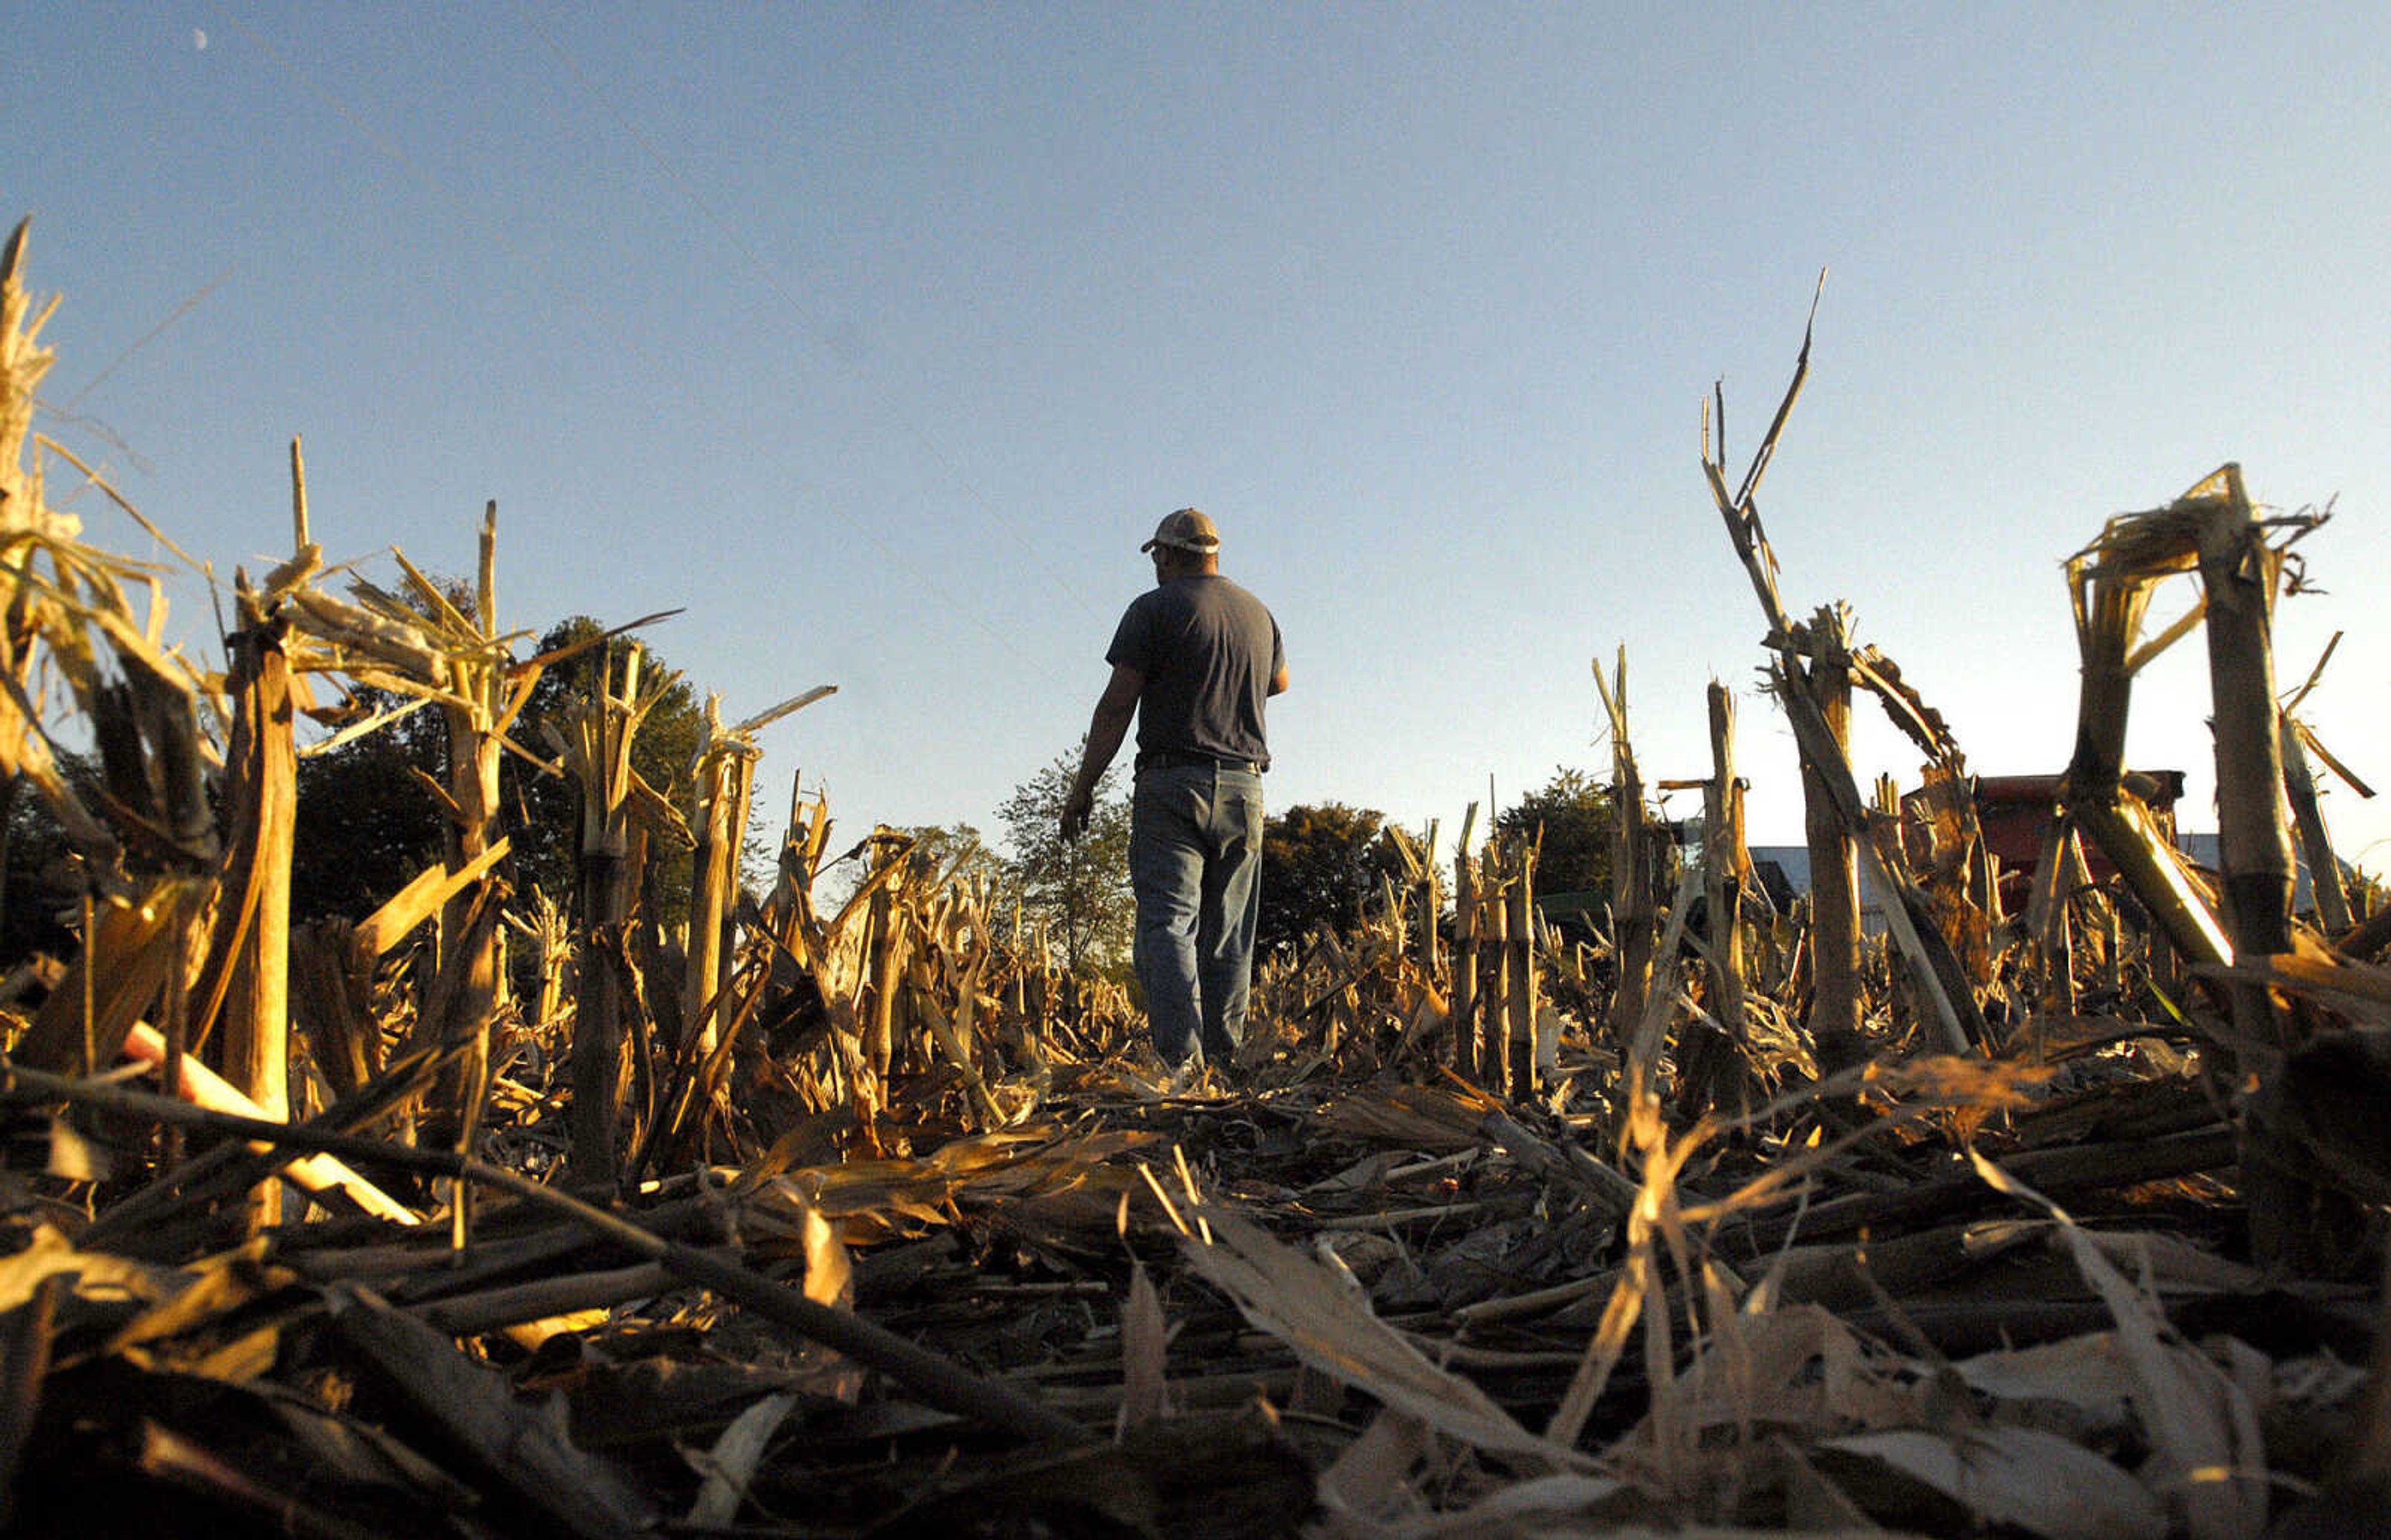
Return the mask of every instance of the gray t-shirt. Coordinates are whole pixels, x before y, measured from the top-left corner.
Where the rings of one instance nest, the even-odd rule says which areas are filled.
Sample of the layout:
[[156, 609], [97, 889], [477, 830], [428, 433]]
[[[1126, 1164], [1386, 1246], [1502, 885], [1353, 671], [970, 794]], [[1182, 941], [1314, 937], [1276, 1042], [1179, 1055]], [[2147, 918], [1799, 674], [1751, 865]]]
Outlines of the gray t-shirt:
[[1144, 677], [1138, 711], [1137, 747], [1141, 757], [1162, 751], [1199, 752], [1221, 759], [1249, 761], [1269, 766], [1263, 713], [1271, 682], [1285, 662], [1277, 622], [1259, 599], [1223, 576], [1208, 574], [1174, 579], [1143, 594], [1128, 607], [1105, 656], [1108, 664], [1134, 666]]

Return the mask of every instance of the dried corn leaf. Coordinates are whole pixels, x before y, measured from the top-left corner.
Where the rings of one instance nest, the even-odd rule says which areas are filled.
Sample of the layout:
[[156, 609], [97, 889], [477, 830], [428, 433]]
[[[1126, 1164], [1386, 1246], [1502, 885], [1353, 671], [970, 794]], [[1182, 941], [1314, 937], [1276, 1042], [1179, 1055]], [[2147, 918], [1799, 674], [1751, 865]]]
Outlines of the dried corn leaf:
[[692, 1459], [704, 1473], [704, 1484], [685, 1521], [691, 1528], [725, 1528], [734, 1521], [772, 1439], [799, 1401], [795, 1395], [783, 1392], [765, 1397], [741, 1412], [701, 1459]]
[[1134, 1263], [1129, 1292], [1121, 1307], [1120, 1325], [1123, 1373], [1123, 1396], [1117, 1431], [1169, 1416], [1171, 1410], [1165, 1374], [1168, 1329], [1158, 1295], [1142, 1260]]
[[589, 1540], [630, 1540], [652, 1530], [657, 1518], [649, 1500], [617, 1470], [575, 1448], [542, 1409], [517, 1404], [494, 1372], [461, 1356], [446, 1340], [355, 1285], [340, 1284], [329, 1291], [335, 1323], [411, 1400], [517, 1492], [541, 1508], [561, 1531]]
[[1250, 1323], [1286, 1341], [1301, 1361], [1474, 1447], [1524, 1458], [1563, 1469], [1591, 1468], [1585, 1457], [1524, 1429], [1471, 1381], [1434, 1366], [1411, 1341], [1378, 1320], [1338, 1272], [1274, 1240], [1247, 1219], [1228, 1210], [1210, 1208], [1200, 1213], [1213, 1235], [1209, 1244], [1191, 1237], [1183, 1243], [1185, 1256], [1196, 1271], [1229, 1295]]
[[2043, 1209], [2058, 1220], [2074, 1261], [2117, 1321], [2119, 1345], [2141, 1390], [2138, 1405], [2154, 1452], [2142, 1475], [2195, 1540], [2246, 1540], [2264, 1532], [2267, 1511], [2264, 1451], [2254, 1410], [2236, 1384], [2199, 1352], [2178, 1342], [2155, 1299], [2128, 1281], [2064, 1211], [1972, 1149], [1970, 1156], [1979, 1174], [1997, 1189]]
[[153, 1308], [164, 1304], [191, 1286], [191, 1276], [180, 1269], [160, 1266], [102, 1251], [79, 1251], [55, 1226], [37, 1224], [25, 1248], [0, 1260], [0, 1312], [14, 1310], [27, 1303], [44, 1280], [57, 1274], [71, 1279], [78, 1297], [118, 1309]]
[[2110, 1441], [2132, 1429], [2132, 1405], [2141, 1388], [2112, 1332], [2069, 1338], [2056, 1342], [1980, 1354], [1959, 1361], [1952, 1367], [1971, 1390], [1990, 1402], [1995, 1419], [2039, 1427], [2084, 1441]]
[[2169, 1533], [2168, 1510], [2157, 1497], [2118, 1467], [2068, 1440], [2025, 1427], [1971, 1429], [1946, 1435], [1914, 1430], [1887, 1431], [1827, 1440], [1819, 1450], [1870, 1461], [1944, 1494], [1979, 1522], [2010, 1526], [2053, 1540], [2163, 1540]]
[[1676, 1415], [1700, 1435], [1730, 1429], [1741, 1431], [1740, 1445], [1748, 1446], [1754, 1428], [1802, 1431], [1815, 1435], [1912, 1425], [1922, 1413], [1913, 1366], [1873, 1351], [1850, 1328], [1824, 1308], [1797, 1306], [1751, 1316], [1720, 1315], [1712, 1345], [1677, 1382]]
[[220, 1257], [196, 1271], [188, 1286], [128, 1322], [114, 1334], [104, 1351], [124, 1354], [144, 1367], [167, 1367], [236, 1382], [244, 1382], [272, 1367], [279, 1327], [272, 1323], [239, 1328], [226, 1339], [205, 1329], [250, 1307], [265, 1297], [296, 1282], [296, 1275], [286, 1269], [261, 1265], [264, 1247], [254, 1242], [241, 1251]]

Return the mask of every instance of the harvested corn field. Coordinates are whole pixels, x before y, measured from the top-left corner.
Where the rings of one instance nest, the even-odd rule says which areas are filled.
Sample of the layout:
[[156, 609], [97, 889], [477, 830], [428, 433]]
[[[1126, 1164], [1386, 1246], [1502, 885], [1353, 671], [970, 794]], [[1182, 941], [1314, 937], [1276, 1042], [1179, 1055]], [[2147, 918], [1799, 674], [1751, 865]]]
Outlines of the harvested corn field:
[[[538, 654], [498, 620], [496, 511], [462, 590], [399, 560], [395, 588], [326, 570], [294, 446], [290, 558], [238, 579], [221, 671], [164, 645], [145, 573], [53, 511], [47, 482], [77, 463], [29, 428], [47, 357], [22, 279], [23, 227], [8, 246], [0, 342], [8, 615], [0, 764], [72, 847], [72, 945], [9, 979], [0, 1497], [16, 1532], [390, 1535], [1577, 1535], [1757, 1533], [2196, 1536], [2359, 1533], [2391, 1477], [2391, 1374], [2378, 1333], [2391, 999], [2382, 895], [2333, 861], [2312, 796], [2320, 732], [2279, 703], [2267, 622], [2305, 521], [2260, 519], [2232, 466], [2153, 510], [2112, 520], [2068, 566], [2084, 661], [2082, 728], [2027, 883], [2002, 883], [1953, 731], [1834, 603], [1793, 618], [1755, 501], [1807, 363], [1738, 484], [1705, 435], [1702, 473], [1761, 606], [1772, 691], [1803, 749], [1813, 885], [1798, 905], [1771, 905], [1744, 849], [1731, 698], [1714, 687], [1701, 841], [1683, 847], [1647, 812], [1623, 653], [1598, 679], [1617, 808], [1609, 902], [1562, 926], [1537, 903], [1535, 840], [1391, 836], [1395, 870], [1359, 915], [1263, 969], [1243, 1053], [1188, 1085], [1161, 1072], [1124, 992], [1060, 967], [1045, 936], [901, 833], [876, 833], [851, 894], [818, 905], [830, 810], [793, 793], [769, 889], [739, 880], [763, 723], [824, 693], [706, 732], [680, 783], [655, 785], [632, 762], [661, 683], [612, 632]], [[339, 730], [387, 731], [392, 712], [434, 712], [446, 736], [447, 855], [375, 911], [295, 930], [290, 922], [297, 716], [369, 690], [396, 705]], [[2150, 592], [2195, 582], [2216, 690], [2223, 862], [2194, 869], [2121, 756], [2134, 671], [2193, 627], [2143, 635]], [[580, 840], [573, 902], [513, 886], [498, 772], [510, 752], [571, 785]], [[1859, 786], [1846, 749], [1855, 688], [1879, 699], [1926, 758], [1920, 791]], [[588, 683], [541, 744], [511, 737], [543, 674], [574, 667]], [[665, 925], [655, 872], [669, 846], [691, 852], [678, 924]], [[71, 733], [97, 745], [96, 787], [58, 769]], [[2315, 898], [2294, 911], [2298, 849]]]

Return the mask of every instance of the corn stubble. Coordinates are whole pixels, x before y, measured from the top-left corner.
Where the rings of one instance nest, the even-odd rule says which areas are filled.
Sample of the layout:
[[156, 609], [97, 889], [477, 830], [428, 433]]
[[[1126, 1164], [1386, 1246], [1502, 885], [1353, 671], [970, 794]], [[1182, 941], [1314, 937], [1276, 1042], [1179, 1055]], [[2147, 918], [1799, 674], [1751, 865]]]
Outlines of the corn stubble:
[[[1721, 397], [1706, 404], [1700, 470], [1763, 610], [1766, 687], [1801, 746], [1814, 891], [1785, 912], [1769, 903], [1744, 850], [1732, 695], [1712, 685], [1705, 802], [1704, 841], [1680, 851], [1650, 806], [1630, 732], [1626, 648], [1596, 674], [1619, 820], [1608, 905], [1557, 924], [1536, 903], [1537, 841], [1389, 831], [1393, 874], [1351, 923], [1262, 963], [1245, 1052], [1191, 1087], [1162, 1075], [1121, 985], [1069, 972], [1001, 884], [885, 828], [857, 843], [848, 895], [817, 903], [834, 847], [828, 805], [795, 782], [769, 890], [738, 880], [765, 724], [830, 695], [822, 686], [730, 725], [717, 699], [684, 777], [650, 785], [629, 751], [666, 686], [622, 629], [543, 657], [498, 620], [497, 508], [485, 510], [473, 589], [453, 593], [394, 552], [394, 585], [326, 569], [292, 444], [292, 556], [255, 580], [238, 572], [222, 670], [168, 646], [159, 569], [96, 546], [48, 491], [61, 470], [121, 507], [102, 477], [32, 427], [46, 367], [17, 229], [0, 292], [1, 768], [75, 853], [76, 947], [20, 970], [6, 993], [10, 1247], [0, 1265], [0, 1504], [25, 1533], [273, 1526], [299, 1534], [1375, 1535], [1868, 1533], [2233, 1537], [2330, 1519], [2391, 1481], [2383, 1364], [2362, 1368], [2379, 1305], [2391, 1007], [2381, 892], [2330, 861], [2315, 766], [2356, 781], [2276, 687], [2269, 625], [2311, 518], [2264, 517], [2230, 465], [2161, 508], [2115, 518], [2067, 567], [2084, 667], [2078, 738], [2021, 913], [2007, 913], [1958, 738], [1841, 603], [1792, 618], [1754, 499], [1807, 375], [1809, 347], [1749, 469], [1730, 491]], [[296, 722], [360, 685], [439, 714], [446, 854], [375, 914], [291, 928]], [[2122, 756], [2134, 674], [2199, 629], [2215, 682], [2224, 861], [2191, 867]], [[581, 814], [575, 892], [515, 892], [498, 790], [509, 754], [570, 781]], [[1921, 790], [1857, 785], [1848, 735], [1865, 696], [1921, 750]], [[560, 667], [586, 685], [537, 743], [517, 734], [533, 686]], [[693, 848], [685, 924], [655, 919], [652, 856]], [[69, 782], [44, 722], [71, 719], [97, 749], [98, 791]], [[2198, 594], [2185, 620], [2145, 637], [2152, 593], [2178, 581]], [[2292, 911], [2297, 852], [2319, 897]]]

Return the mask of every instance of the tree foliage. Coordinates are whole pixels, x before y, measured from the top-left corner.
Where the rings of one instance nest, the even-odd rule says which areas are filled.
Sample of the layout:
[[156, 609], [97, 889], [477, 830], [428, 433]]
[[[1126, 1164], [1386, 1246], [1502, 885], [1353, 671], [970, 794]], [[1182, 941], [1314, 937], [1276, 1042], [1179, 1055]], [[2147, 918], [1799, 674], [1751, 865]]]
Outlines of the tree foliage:
[[1497, 814], [1493, 822], [1496, 834], [1533, 841], [1543, 831], [1534, 885], [1540, 894], [1586, 892], [1608, 893], [1611, 879], [1611, 849], [1615, 814], [1609, 787], [1575, 769], [1557, 766], [1551, 781]]
[[1378, 890], [1382, 875], [1400, 876], [1401, 863], [1383, 838], [1384, 814], [1333, 802], [1293, 806], [1267, 820], [1262, 857], [1257, 946], [1267, 951], [1299, 947], [1305, 936], [1317, 930], [1348, 930], [1358, 921], [1363, 904]]
[[[502, 774], [517, 888], [526, 892], [533, 883], [562, 903], [572, 892], [579, 858], [577, 792], [560, 776], [546, 776], [511, 754]], [[632, 765], [646, 781], [688, 816], [692, 811], [687, 801], [689, 774], [705, 731], [702, 705], [687, 680], [678, 680], [642, 720], [632, 744]], [[622, 657], [631, 640], [619, 636], [546, 671], [533, 692], [513, 737], [523, 748], [547, 759], [555, 752], [541, 725], [553, 723], [561, 733], [574, 702], [596, 696], [602, 669], [612, 668], [619, 683]], [[685, 914], [691, 877], [691, 849], [674, 842], [654, 841], [648, 851], [649, 885], [656, 892], [661, 923], [677, 923]], [[585, 640], [603, 628], [587, 615], [568, 618], [540, 638], [536, 650], [543, 654]], [[669, 670], [669, 664], [652, 648], [645, 648], [641, 668], [645, 678]]]
[[[443, 778], [446, 753], [445, 731], [437, 710], [425, 706], [332, 750], [302, 757], [296, 767], [297, 808], [291, 878], [292, 919], [364, 918], [424, 868], [442, 860], [444, 818], [427, 776]], [[360, 687], [352, 696], [359, 721], [403, 705], [402, 697]]]
[[[298, 769], [298, 818], [292, 877], [293, 918], [363, 918], [443, 854], [444, 815], [433, 784], [446, 781], [446, 728], [438, 708], [426, 706], [327, 753], [302, 758]], [[575, 790], [562, 780], [510, 753], [501, 765], [505, 832], [512, 844], [508, 874], [519, 892], [536, 885], [562, 903], [573, 891], [580, 844]], [[643, 777], [667, 797], [679, 797], [704, 728], [701, 708], [687, 682], [678, 682], [645, 719], [633, 744], [633, 763]], [[541, 725], [553, 723], [562, 732], [571, 703], [594, 690], [601, 661], [629, 645], [619, 637], [545, 673], [510, 735], [523, 749], [545, 758], [553, 754]], [[661, 841], [649, 851], [660, 921], [672, 924], [686, 909], [691, 855], [686, 848]], [[579, 615], [552, 627], [536, 646], [548, 653], [599, 632], [598, 622]], [[360, 688], [354, 696], [363, 716], [403, 703], [381, 691]], [[651, 651], [642, 665], [647, 672], [667, 666]]]
[[[924, 882], [987, 882], [990, 891], [989, 918], [994, 924], [1014, 903], [1015, 879], [1012, 864], [988, 846], [976, 827], [960, 822], [952, 824], [885, 827], [874, 833], [898, 836], [911, 842], [909, 856], [915, 879]], [[846, 905], [872, 876], [871, 841], [865, 841], [826, 865], [817, 880], [816, 902], [825, 913], [834, 913]]]
[[[5, 856], [0, 861], [0, 967], [11, 967], [38, 952], [63, 958], [77, 950], [76, 910], [81, 893], [72, 846], [52, 814], [21, 776], [0, 783], [0, 837], [5, 837]], [[95, 759], [68, 750], [57, 754], [60, 773], [89, 805], [99, 805], [98, 792], [104, 781]]]
[[1045, 923], [1050, 940], [1073, 972], [1096, 972], [1115, 968], [1127, 958], [1134, 924], [1134, 905], [1127, 873], [1131, 804], [1119, 791], [1118, 767], [1109, 769], [1098, 784], [1089, 827], [1077, 841], [1065, 841], [1059, 825], [1085, 746], [1084, 738], [1079, 748], [1056, 759], [1017, 788], [999, 810], [1014, 856], [1010, 869], [1028, 921]]
[[897, 830], [913, 840], [913, 856], [920, 868], [933, 879], [970, 882], [985, 879], [996, 889], [999, 901], [1002, 902], [1010, 873], [1004, 860], [986, 844], [978, 829], [970, 824], [957, 823], [949, 825], [911, 826]]

